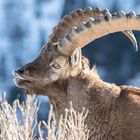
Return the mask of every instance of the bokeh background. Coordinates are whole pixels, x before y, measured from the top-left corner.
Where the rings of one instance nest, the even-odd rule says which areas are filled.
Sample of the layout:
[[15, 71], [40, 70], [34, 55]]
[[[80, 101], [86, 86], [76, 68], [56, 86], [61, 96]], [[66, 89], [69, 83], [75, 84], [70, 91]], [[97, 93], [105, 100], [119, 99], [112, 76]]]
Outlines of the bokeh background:
[[[94, 8], [98, 6], [102, 9], [108, 8], [112, 13], [119, 10], [123, 10], [126, 12], [133, 10], [140, 14], [140, 0], [0, 0], [0, 96], [6, 91], [6, 96], [9, 102], [11, 103], [17, 98], [21, 100], [25, 100], [26, 95], [22, 89], [15, 87], [12, 77], [12, 70], [25, 64], [31, 61], [36, 57], [39, 52], [40, 48], [47, 42], [47, 39], [53, 28], [60, 20], [64, 15], [77, 8], [84, 8], [89, 6]], [[96, 40], [88, 45], [83, 50], [83, 55], [89, 58], [91, 62], [91, 65], [96, 64], [98, 72], [102, 79], [109, 82], [113, 82], [118, 85], [125, 84], [130, 85], [134, 85], [140, 87], [140, 52], [135, 52], [132, 44], [127, 37], [126, 37], [121, 33], [116, 33], [101, 38]], [[39, 112], [39, 119], [47, 120], [47, 117], [49, 105], [48, 98], [43, 96], [38, 96], [39, 100], [41, 100], [41, 108]], [[140, 43], [140, 32], [134, 32], [139, 45]]]

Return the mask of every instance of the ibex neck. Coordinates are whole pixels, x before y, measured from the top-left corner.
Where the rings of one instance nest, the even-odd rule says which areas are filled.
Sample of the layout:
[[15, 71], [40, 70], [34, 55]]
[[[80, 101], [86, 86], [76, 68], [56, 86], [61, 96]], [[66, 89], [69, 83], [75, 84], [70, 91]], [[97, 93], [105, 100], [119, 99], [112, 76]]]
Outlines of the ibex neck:
[[[60, 119], [59, 118], [62, 113], [64, 116], [65, 108], [69, 108], [70, 102], [71, 100], [73, 104], [75, 110], [81, 112], [83, 108], [84, 107], [89, 110], [89, 113], [86, 121], [87, 125], [91, 131], [95, 131], [96, 132], [91, 134], [101, 133], [105, 136], [106, 131], [105, 130], [104, 132], [102, 127], [107, 127], [111, 132], [112, 124], [113, 120], [110, 120], [110, 118], [114, 118], [115, 117], [111, 117], [113, 110], [114, 112], [114, 107], [113, 105], [116, 99], [120, 92], [120, 90], [117, 86], [110, 84], [104, 82], [99, 79], [98, 80], [93, 78], [92, 80], [92, 77], [83, 79], [79, 77], [80, 78], [72, 78], [68, 80], [68, 83], [66, 88], [66, 92], [61, 92], [57, 98], [56, 99], [56, 115], [58, 118], [56, 119]], [[91, 136], [91, 140], [92, 138], [94, 136]]]

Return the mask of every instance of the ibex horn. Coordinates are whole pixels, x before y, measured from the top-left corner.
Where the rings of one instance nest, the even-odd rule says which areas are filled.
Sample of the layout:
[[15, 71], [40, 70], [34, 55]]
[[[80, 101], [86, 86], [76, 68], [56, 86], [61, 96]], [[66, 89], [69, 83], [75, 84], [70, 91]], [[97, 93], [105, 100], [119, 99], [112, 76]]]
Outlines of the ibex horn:
[[[133, 11], [128, 14], [125, 14], [125, 13], [121, 11], [115, 14], [110, 14], [108, 10], [106, 13], [107, 14], [99, 14], [95, 19], [91, 18], [90, 18], [85, 22], [81, 22], [83, 23], [79, 25], [81, 26], [75, 26], [73, 27], [71, 32], [65, 35], [63, 39], [58, 41], [58, 49], [62, 54], [67, 55], [71, 55], [71, 54], [75, 49], [76, 48], [81, 48], [83, 47], [92, 41], [96, 39], [111, 33], [122, 31], [128, 36], [136, 47], [137, 50], [137, 44], [135, 38], [130, 30], [140, 30], [140, 15], [136, 15]], [[127, 30], [127, 35], [126, 33]]]

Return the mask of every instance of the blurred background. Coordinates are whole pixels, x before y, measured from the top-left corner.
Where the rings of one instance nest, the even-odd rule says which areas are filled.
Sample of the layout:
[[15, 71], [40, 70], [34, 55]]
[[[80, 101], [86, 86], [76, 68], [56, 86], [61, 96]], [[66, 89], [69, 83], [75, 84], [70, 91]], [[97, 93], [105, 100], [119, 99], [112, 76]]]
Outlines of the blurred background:
[[[89, 6], [94, 8], [98, 6], [102, 9], [108, 8], [110, 12], [114, 12], [120, 10], [124, 10], [125, 12], [129, 12], [132, 10], [136, 11], [136, 13], [140, 13], [140, 0], [0, 0], [0, 94], [6, 93], [8, 101], [11, 103], [18, 97], [21, 101], [26, 99], [24, 91], [15, 86], [12, 77], [12, 70], [25, 64], [31, 61], [36, 57], [39, 52], [40, 48], [47, 42], [48, 37], [51, 32], [52, 28], [57, 24], [64, 15], [77, 8], [84, 8]], [[101, 38], [96, 40], [88, 45], [83, 50], [83, 55], [89, 58], [91, 62], [91, 65], [96, 64], [98, 72], [101, 78], [106, 81], [115, 83], [118, 85], [124, 84], [137, 86], [140, 87], [140, 52], [135, 52], [132, 44], [128, 38], [121, 33], [116, 33]], [[39, 110], [39, 119], [47, 120], [47, 115], [49, 106], [48, 97], [38, 96], [39, 100], [41, 100], [41, 110]], [[134, 32], [139, 45], [140, 43], [140, 32]]]

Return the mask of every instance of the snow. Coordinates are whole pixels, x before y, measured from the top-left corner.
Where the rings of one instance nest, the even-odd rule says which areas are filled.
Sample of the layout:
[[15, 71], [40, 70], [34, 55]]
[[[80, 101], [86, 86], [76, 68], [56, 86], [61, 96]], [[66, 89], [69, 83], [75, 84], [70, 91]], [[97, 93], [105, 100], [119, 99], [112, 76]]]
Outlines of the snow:
[[[42, 1], [26, 0], [22, 1], [18, 0], [9, 0], [5, 1], [0, 1], [0, 19], [1, 23], [0, 30], [0, 90], [2, 91], [6, 91], [10, 89], [14, 84], [12, 78], [12, 70], [24, 64], [29, 62], [36, 57], [39, 52], [39, 51], [42, 46], [47, 40], [48, 36], [51, 32], [52, 28], [56, 25], [61, 16], [62, 11], [64, 2], [64, 0], [60, 1], [56, 0], [46, 0]], [[38, 15], [39, 12], [39, 17]]]

